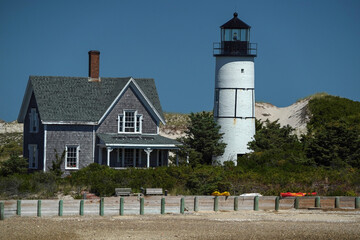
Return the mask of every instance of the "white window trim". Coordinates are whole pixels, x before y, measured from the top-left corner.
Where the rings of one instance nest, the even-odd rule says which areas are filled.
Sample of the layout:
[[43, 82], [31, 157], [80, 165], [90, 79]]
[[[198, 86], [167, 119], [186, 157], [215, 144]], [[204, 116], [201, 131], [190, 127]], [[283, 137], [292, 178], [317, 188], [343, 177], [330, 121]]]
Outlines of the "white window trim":
[[[36, 108], [31, 108], [29, 116], [30, 123], [30, 127], [29, 132], [32, 133], [38, 133], [39, 129], [39, 121], [38, 114], [36, 110]], [[35, 131], [34, 128], [34, 124], [35, 126]]]
[[[65, 168], [66, 170], [70, 169], [68, 170], [75, 169], [79, 169], [79, 159], [80, 145], [66, 145], [65, 148]], [[75, 147], [76, 149], [76, 167], [68, 167], [67, 164], [68, 152], [68, 148], [70, 148], [71, 147]]]
[[[142, 114], [138, 114], [138, 111], [136, 110], [131, 110], [125, 109], [127, 110], [123, 110], [123, 113], [118, 115], [118, 133], [127, 134], [141, 134], [142, 132], [142, 126], [143, 116]], [[133, 132], [125, 132], [125, 120], [126, 112], [134, 112], [134, 125], [135, 131]], [[137, 118], [140, 117], [139, 124], [140, 122], [139, 131], [136, 131], [137, 125]], [[122, 116], [122, 121], [120, 121], [120, 119]], [[120, 125], [121, 124], [123, 125]]]
[[[29, 155], [29, 159], [28, 163], [29, 165], [28, 164], [29, 169], [37, 169], [38, 167], [38, 149], [37, 144], [30, 144], [28, 145]], [[34, 152], [32, 151], [35, 147], [36, 150], [35, 155], [35, 167], [32, 167], [32, 159], [34, 159], [34, 155], [33, 157]]]

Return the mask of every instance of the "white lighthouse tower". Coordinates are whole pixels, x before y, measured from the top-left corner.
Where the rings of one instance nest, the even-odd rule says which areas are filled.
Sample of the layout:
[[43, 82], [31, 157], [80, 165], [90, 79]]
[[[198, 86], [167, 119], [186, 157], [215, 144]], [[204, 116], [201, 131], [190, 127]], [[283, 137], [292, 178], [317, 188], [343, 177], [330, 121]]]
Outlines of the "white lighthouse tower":
[[214, 43], [214, 55], [216, 59], [215, 80], [214, 117], [217, 122], [221, 127], [220, 132], [224, 133], [223, 140], [227, 145], [224, 154], [213, 159], [221, 163], [225, 161], [234, 161], [236, 165], [238, 156], [249, 152], [247, 144], [252, 140], [255, 133], [255, 108], [254, 75], [254, 59], [257, 54], [257, 45], [250, 42], [250, 26], [245, 23], [238, 18], [238, 14], [234, 13], [233, 18], [221, 26], [221, 43]]

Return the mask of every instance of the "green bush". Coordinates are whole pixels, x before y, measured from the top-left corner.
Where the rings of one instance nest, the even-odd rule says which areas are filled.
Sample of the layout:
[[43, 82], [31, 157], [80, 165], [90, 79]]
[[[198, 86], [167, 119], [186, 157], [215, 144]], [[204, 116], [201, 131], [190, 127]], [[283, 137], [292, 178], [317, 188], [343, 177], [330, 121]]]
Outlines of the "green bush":
[[12, 154], [8, 160], [1, 162], [0, 163], [0, 175], [3, 176], [7, 176], [15, 174], [22, 174], [27, 172], [27, 169], [28, 165], [27, 160], [17, 155]]

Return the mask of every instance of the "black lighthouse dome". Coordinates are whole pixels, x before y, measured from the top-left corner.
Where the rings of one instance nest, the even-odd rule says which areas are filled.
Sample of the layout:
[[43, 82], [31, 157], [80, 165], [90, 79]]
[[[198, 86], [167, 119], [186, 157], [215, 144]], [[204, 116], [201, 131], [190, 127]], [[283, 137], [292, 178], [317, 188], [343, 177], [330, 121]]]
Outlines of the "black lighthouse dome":
[[238, 14], [239, 13], [235, 12], [232, 19], [231, 19], [220, 27], [221, 31], [221, 43], [214, 43], [214, 55], [218, 55], [245, 56], [256, 56], [257, 48], [256, 44], [250, 42], [250, 26], [238, 18]]

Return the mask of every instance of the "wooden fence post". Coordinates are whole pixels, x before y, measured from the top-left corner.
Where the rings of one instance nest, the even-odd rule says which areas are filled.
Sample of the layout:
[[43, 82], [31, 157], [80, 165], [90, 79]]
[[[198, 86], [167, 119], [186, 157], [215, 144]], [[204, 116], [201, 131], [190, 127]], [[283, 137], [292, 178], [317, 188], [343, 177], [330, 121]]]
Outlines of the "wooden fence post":
[[63, 200], [60, 200], [59, 203], [58, 216], [63, 216]]
[[215, 212], [218, 211], [218, 204], [219, 200], [218, 196], [215, 196], [214, 201], [214, 210]]
[[340, 198], [339, 197], [335, 197], [335, 208], [340, 208]]
[[42, 201], [40, 200], [38, 200], [37, 205], [37, 216], [40, 217], [41, 217], [41, 205]]
[[122, 217], [124, 214], [124, 198], [122, 197], [120, 197], [120, 204], [119, 209], [119, 213]]
[[360, 198], [359, 197], [355, 197], [355, 209], [359, 209], [360, 207]]
[[80, 200], [80, 211], [79, 212], [80, 216], [83, 216], [84, 214], [84, 200]]
[[254, 204], [253, 209], [254, 211], [258, 211], [259, 209], [259, 198], [260, 197], [256, 196], [254, 198]]
[[198, 212], [199, 210], [199, 201], [198, 197], [195, 197], [194, 200], [194, 212]]
[[299, 197], [295, 197], [294, 204], [295, 209], [299, 209]]
[[279, 207], [280, 199], [278, 195], [275, 199], [275, 211], [278, 211], [279, 209]]
[[100, 202], [100, 211], [99, 212], [100, 216], [104, 216], [104, 199], [105, 198], [101, 197]]
[[0, 202], [0, 220], [4, 220], [4, 202]]
[[315, 199], [315, 207], [320, 208], [321, 206], [320, 198], [318, 195]]
[[185, 208], [185, 200], [183, 196], [180, 201], [180, 213], [183, 214], [184, 214]]
[[163, 214], [165, 214], [165, 198], [163, 198], [165, 197], [161, 198], [161, 209], [160, 213]]
[[21, 216], [21, 200], [17, 200], [17, 206], [16, 215]]
[[140, 199], [140, 215], [144, 215], [144, 199], [142, 196]]
[[238, 211], [238, 197], [235, 197], [234, 200], [234, 211]]

